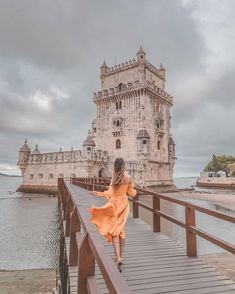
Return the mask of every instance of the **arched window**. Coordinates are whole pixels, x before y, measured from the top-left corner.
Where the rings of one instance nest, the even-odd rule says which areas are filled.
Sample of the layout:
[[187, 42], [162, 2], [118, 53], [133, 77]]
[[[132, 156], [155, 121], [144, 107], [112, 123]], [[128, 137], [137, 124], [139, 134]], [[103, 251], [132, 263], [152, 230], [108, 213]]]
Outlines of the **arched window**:
[[160, 140], [158, 140], [157, 145], [158, 150], [160, 150]]
[[116, 124], [118, 128], [120, 125], [120, 123], [118, 119]]
[[31, 180], [35, 177], [34, 176], [33, 174], [30, 174], [30, 178]]
[[120, 139], [117, 139], [116, 142], [116, 149], [120, 149], [121, 147], [121, 143]]
[[51, 172], [49, 175], [49, 179], [53, 179], [53, 174]]
[[43, 179], [43, 174], [41, 173], [39, 174], [38, 175], [39, 179]]
[[121, 83], [118, 85], [119, 91], [122, 91], [122, 88], [123, 84]]
[[116, 101], [116, 110], [121, 109], [122, 105], [121, 100], [120, 101]]

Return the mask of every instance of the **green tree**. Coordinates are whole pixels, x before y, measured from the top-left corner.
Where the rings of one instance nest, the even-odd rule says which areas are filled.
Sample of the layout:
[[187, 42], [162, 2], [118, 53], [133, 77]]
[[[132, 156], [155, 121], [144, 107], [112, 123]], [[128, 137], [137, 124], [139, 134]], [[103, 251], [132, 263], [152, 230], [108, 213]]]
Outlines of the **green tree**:
[[230, 163], [228, 166], [230, 174], [231, 174], [231, 176], [235, 177], [235, 163]]
[[221, 155], [219, 156], [213, 155], [212, 160], [208, 163], [204, 169], [204, 171], [208, 171], [217, 172], [220, 170], [225, 172], [227, 176], [230, 172], [231, 174], [231, 169], [230, 165], [235, 164], [235, 157], [234, 157], [230, 155]]

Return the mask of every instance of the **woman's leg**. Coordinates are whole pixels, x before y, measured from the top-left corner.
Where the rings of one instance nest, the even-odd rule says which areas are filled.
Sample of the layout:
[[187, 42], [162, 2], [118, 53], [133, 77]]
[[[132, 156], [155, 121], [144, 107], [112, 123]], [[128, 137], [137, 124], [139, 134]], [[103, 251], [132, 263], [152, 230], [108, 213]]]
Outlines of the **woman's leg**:
[[120, 251], [120, 257], [122, 261], [123, 257], [123, 254], [125, 242], [125, 238], [122, 238], [120, 235], [119, 237]]
[[112, 239], [113, 246], [116, 258], [116, 262], [119, 262], [120, 260], [120, 250], [119, 237], [117, 236], [113, 236]]

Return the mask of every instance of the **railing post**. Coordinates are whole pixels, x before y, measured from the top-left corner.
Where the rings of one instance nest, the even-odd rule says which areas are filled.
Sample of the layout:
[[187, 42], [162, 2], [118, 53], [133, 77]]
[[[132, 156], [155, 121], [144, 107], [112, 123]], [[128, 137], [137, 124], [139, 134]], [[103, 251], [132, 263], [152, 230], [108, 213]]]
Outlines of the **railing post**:
[[65, 231], [65, 236], [67, 237], [71, 236], [69, 235], [70, 233], [70, 216], [71, 216], [70, 214], [73, 208], [73, 204], [70, 193], [69, 196], [67, 200], [65, 215], [66, 224]]
[[186, 238], [187, 252], [187, 256], [192, 257], [196, 257], [197, 255], [197, 245], [196, 234], [190, 231], [189, 228], [191, 226], [195, 227], [196, 226], [195, 211], [194, 209], [187, 205], [185, 207], [185, 211], [186, 229]]
[[76, 233], [81, 231], [81, 225], [77, 212], [77, 208], [75, 205], [74, 208], [71, 214], [70, 233], [70, 241], [69, 260], [69, 265], [72, 266], [77, 266], [78, 260], [78, 248], [76, 240]]
[[[160, 215], [157, 215], [157, 214], [153, 212], [153, 232], [161, 232], [161, 228], [160, 223], [161, 225]], [[159, 210], [160, 212], [160, 198], [156, 197], [153, 194], [152, 198], [153, 196], [153, 209], [155, 210]]]
[[138, 201], [139, 195], [137, 191], [137, 195], [133, 198], [133, 218], [139, 218], [139, 205], [135, 202]]
[[78, 282], [77, 293], [80, 294], [88, 294], [87, 287], [87, 278], [90, 276], [94, 276], [95, 272], [95, 260], [91, 250], [90, 247], [88, 239], [88, 233], [86, 233], [79, 249], [78, 268]]

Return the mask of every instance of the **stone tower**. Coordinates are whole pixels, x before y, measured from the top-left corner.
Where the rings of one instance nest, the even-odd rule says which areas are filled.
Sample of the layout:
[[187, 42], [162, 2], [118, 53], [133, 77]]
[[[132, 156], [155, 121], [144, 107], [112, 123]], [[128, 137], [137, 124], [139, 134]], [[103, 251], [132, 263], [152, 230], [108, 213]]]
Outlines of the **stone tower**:
[[172, 185], [173, 181], [172, 177], [174, 164], [176, 159], [175, 154], [175, 145], [170, 132], [170, 109], [173, 104], [173, 97], [165, 92], [165, 68], [161, 65], [157, 68], [147, 61], [145, 52], [141, 46], [137, 54], [137, 58], [113, 67], [108, 67], [105, 62], [100, 69], [101, 88], [99, 92], [94, 94], [94, 101], [97, 107], [96, 118], [92, 124], [92, 137], [95, 142], [96, 150], [104, 150], [108, 151], [109, 159], [112, 163], [116, 157], [123, 157], [127, 163], [127, 169], [134, 178], [137, 183], [147, 186], [164, 185]]
[[22, 175], [24, 175], [26, 168], [28, 164], [29, 157], [31, 152], [30, 148], [29, 148], [27, 143], [27, 139], [25, 139], [25, 141], [23, 145], [22, 146], [19, 151], [19, 155], [17, 164], [20, 168]]

